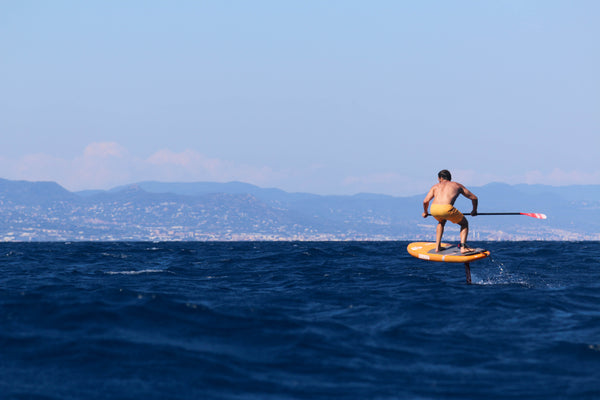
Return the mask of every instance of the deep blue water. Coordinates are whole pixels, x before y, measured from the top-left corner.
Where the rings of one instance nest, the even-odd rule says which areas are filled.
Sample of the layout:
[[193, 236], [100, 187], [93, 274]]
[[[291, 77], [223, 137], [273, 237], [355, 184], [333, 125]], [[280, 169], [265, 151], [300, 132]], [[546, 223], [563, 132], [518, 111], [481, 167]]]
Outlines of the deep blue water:
[[300, 243], [4, 243], [0, 244], [0, 399], [497, 399], [600, 399], [600, 242], [509, 242], [471, 243], [491, 250], [492, 258], [471, 263], [473, 285], [466, 285], [463, 265], [435, 263], [415, 259], [406, 253], [407, 242]]

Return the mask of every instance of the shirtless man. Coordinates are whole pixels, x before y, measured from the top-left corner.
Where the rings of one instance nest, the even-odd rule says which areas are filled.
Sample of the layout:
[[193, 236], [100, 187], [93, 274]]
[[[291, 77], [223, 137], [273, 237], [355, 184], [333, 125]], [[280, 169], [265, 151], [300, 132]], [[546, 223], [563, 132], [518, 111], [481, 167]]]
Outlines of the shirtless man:
[[460, 225], [461, 254], [474, 250], [466, 245], [468, 233], [468, 222], [464, 215], [453, 206], [457, 197], [461, 194], [471, 200], [473, 208], [470, 216], [477, 216], [478, 198], [460, 183], [451, 181], [451, 173], [447, 170], [443, 170], [438, 173], [438, 183], [432, 187], [426, 196], [423, 202], [424, 211], [422, 215], [425, 219], [428, 215], [429, 202], [433, 199], [431, 206], [430, 214], [439, 222], [436, 228], [436, 251], [442, 251], [441, 242], [445, 224], [447, 220]]

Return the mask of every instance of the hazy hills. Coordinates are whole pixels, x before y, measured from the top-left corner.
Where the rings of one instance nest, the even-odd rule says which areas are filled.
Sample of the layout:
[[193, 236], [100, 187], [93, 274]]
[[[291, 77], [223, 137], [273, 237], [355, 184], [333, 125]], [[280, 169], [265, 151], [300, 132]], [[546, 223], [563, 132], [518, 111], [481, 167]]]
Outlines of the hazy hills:
[[[424, 194], [410, 197], [400, 197], [372, 194], [359, 194], [352, 196], [324, 196], [306, 193], [290, 193], [277, 189], [267, 189], [240, 182], [220, 183], [205, 182], [191, 183], [142, 182], [105, 191], [70, 192], [54, 182], [13, 181], [0, 179], [0, 239], [7, 240], [389, 240], [432, 239], [435, 222], [432, 218], [422, 219], [421, 214]], [[470, 219], [473, 239], [488, 240], [542, 239], [555, 240], [600, 240], [600, 185], [556, 187], [540, 185], [512, 185], [493, 183], [482, 187], [469, 188], [479, 197], [479, 212], [509, 211], [546, 213], [549, 219], [543, 221], [523, 216], [507, 217], [481, 216]], [[462, 197], [457, 202], [457, 208], [470, 213], [470, 202]], [[447, 233], [449, 240], [458, 233], [457, 229], [449, 226]]]

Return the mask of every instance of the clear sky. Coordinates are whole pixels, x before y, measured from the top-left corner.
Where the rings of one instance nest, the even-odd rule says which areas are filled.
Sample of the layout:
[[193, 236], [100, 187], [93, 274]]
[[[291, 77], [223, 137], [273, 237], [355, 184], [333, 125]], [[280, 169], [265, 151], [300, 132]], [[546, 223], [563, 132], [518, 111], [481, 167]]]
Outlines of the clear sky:
[[0, 177], [8, 179], [52, 180], [71, 190], [103, 189], [144, 180], [173, 181], [243, 181], [261, 186], [325, 194], [379, 193], [401, 195], [424, 193], [434, 183], [439, 169], [450, 169], [457, 181], [476, 187], [490, 182], [600, 185], [600, 1], [576, 0], [433, 1], [273, 0], [156, 1], [150, 0], [44, 1], [0, 1]]

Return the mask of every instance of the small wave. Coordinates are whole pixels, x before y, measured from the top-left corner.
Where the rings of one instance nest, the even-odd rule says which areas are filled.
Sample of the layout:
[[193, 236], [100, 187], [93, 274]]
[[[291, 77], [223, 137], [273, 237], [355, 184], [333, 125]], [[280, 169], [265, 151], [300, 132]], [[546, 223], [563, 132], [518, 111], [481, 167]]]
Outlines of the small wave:
[[117, 258], [121, 259], [125, 259], [129, 257], [129, 255], [121, 253], [122, 254], [118, 254], [112, 253], [104, 252], [100, 254], [103, 256]]
[[150, 273], [160, 273], [165, 272], [165, 270], [159, 269], [144, 269], [146, 270], [125, 271], [109, 271], [105, 272], [106, 274], [111, 275], [134, 275]]

